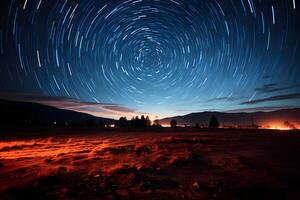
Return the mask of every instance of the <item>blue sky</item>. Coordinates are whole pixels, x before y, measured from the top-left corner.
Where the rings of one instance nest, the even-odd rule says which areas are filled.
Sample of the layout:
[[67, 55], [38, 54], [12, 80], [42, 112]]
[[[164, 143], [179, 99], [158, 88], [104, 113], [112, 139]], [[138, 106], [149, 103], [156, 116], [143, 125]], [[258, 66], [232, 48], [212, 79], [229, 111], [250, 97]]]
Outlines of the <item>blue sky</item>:
[[300, 80], [299, 15], [299, 9], [294, 1], [265, 1], [247, 0], [235, 1], [197, 0], [185, 1], [181, 0], [159, 1], [142, 0], [138, 1], [93, 1], [89, 0], [73, 1], [47, 1], [43, 0], [25, 1], [1, 1], [0, 53], [1, 71], [0, 96], [5, 99], [24, 100], [49, 104], [63, 108], [79, 110], [100, 116], [117, 118], [124, 115], [130, 117], [137, 114], [146, 114], [161, 117], [186, 114], [191, 112], [210, 111], [224, 111], [228, 112], [247, 111], [268, 111], [283, 108], [299, 107]]

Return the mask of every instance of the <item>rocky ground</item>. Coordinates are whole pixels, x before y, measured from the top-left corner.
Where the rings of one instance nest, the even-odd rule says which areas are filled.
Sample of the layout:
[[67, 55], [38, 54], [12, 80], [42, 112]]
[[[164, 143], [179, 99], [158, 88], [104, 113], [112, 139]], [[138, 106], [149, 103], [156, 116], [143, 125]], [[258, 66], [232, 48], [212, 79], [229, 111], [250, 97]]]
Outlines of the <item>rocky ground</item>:
[[252, 130], [245, 131], [231, 130], [217, 131], [213, 131], [169, 133], [150, 132], [144, 133], [85, 133], [80, 134], [48, 137], [36, 137], [26, 138], [19, 137], [1, 138], [0, 143], [0, 199], [169, 199], [281, 199], [300, 199], [300, 134], [295, 132]]

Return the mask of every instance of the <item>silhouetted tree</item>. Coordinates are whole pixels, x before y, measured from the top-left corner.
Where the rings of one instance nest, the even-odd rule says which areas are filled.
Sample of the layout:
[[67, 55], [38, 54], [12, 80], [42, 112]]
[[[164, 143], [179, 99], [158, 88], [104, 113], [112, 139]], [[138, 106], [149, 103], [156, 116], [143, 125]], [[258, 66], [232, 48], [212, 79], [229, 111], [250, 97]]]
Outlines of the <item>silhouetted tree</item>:
[[146, 118], [143, 114], [140, 119], [139, 116], [133, 117], [132, 118], [132, 119], [128, 121], [126, 118], [127, 117], [121, 117], [118, 122], [117, 125], [117, 127], [126, 127], [139, 128], [143, 128], [149, 126], [151, 126], [151, 121], [148, 116]]
[[128, 126], [128, 122], [126, 117], [120, 117], [120, 118], [117, 124], [118, 127], [124, 127]]
[[146, 126], [151, 126], [151, 121], [149, 117], [150, 116], [146, 116]]
[[161, 126], [158, 119], [157, 119], [155, 120], [154, 121], [152, 126], [154, 127], [156, 127], [160, 128]]
[[140, 120], [138, 116], [137, 116], [132, 120], [131, 121], [131, 125], [134, 127], [139, 127], [140, 125]]
[[146, 121], [146, 117], [145, 119], [144, 115], [142, 115], [140, 121], [139, 125], [142, 127], [145, 127], [147, 122]]
[[172, 119], [170, 123], [171, 127], [176, 127], [177, 125], [177, 121], [173, 119], [173, 121]]
[[209, 123], [209, 128], [218, 128], [219, 127], [219, 123], [216, 117], [214, 116], [212, 116]]

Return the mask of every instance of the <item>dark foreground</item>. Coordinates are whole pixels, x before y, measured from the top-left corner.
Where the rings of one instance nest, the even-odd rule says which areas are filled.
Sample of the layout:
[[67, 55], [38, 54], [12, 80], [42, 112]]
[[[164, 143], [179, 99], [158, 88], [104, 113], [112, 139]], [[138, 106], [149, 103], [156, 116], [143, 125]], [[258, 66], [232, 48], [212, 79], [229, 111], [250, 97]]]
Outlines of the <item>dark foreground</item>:
[[256, 130], [241, 131], [237, 130], [227, 131], [186, 132], [174, 133], [170, 132], [158, 133], [119, 133], [115, 132], [103, 133], [88, 133], [84, 131], [80, 134], [49, 137], [13, 138], [2, 138], [0, 142], [0, 199], [169, 199], [256, 199], [300, 199], [300, 134], [296, 132], [291, 133], [287, 132]]

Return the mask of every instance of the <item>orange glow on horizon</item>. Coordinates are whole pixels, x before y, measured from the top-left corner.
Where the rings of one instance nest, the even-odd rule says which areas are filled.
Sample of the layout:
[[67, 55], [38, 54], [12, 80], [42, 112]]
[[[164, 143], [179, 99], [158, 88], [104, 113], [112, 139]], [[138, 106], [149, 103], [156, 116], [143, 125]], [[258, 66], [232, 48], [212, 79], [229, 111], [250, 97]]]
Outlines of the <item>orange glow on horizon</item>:
[[300, 128], [298, 124], [291, 123], [277, 122], [268, 122], [270, 123], [266, 123], [266, 125], [263, 125], [262, 128], [274, 130], [293, 130], [298, 129]]
[[276, 125], [270, 127], [267, 129], [278, 130], [292, 130], [292, 129], [288, 127], [274, 126]]

